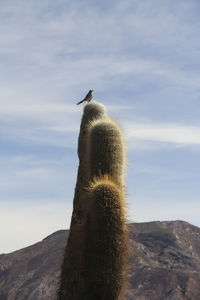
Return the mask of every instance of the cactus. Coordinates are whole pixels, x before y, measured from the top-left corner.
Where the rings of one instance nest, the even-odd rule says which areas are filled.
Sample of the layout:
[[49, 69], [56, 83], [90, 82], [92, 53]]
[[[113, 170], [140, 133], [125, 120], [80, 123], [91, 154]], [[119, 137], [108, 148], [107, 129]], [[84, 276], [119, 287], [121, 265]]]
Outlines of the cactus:
[[65, 250], [61, 273], [60, 285], [58, 293], [58, 299], [63, 300], [79, 300], [85, 289], [85, 258], [86, 236], [87, 232], [86, 228], [87, 202], [87, 193], [85, 188], [88, 184], [89, 181], [87, 157], [86, 153], [88, 148], [88, 140], [87, 138], [88, 126], [92, 121], [100, 119], [105, 115], [105, 108], [101, 103], [96, 102], [85, 105], [81, 123], [78, 144], [79, 166], [73, 206], [73, 210], [68, 241]]
[[125, 149], [122, 134], [118, 124], [107, 117], [91, 123], [88, 132], [88, 161], [90, 168], [90, 174], [91, 180], [88, 192], [90, 203], [88, 215], [87, 263], [88, 269], [87, 281], [88, 285], [87, 292], [87, 296], [85, 299], [90, 300], [94, 299], [103, 300], [115, 300], [122, 299], [123, 295], [123, 287], [125, 279], [125, 269], [127, 250], [127, 229], [125, 221], [124, 179], [125, 159]]
[[59, 293], [59, 300], [118, 300], [123, 298], [123, 285], [125, 277], [125, 266], [127, 250], [127, 228], [125, 222], [124, 177], [125, 161], [125, 153], [123, 140], [121, 131], [116, 122], [112, 121], [105, 115], [105, 111], [101, 105], [93, 102], [86, 105], [84, 110], [79, 137], [78, 153], [80, 162], [74, 199], [74, 204], [69, 237], [65, 252], [61, 275], [61, 281]]
[[118, 124], [112, 120], [107, 117], [100, 120], [94, 122], [90, 124], [89, 133], [89, 151], [88, 151], [90, 170], [91, 174], [90, 175], [91, 178], [101, 176], [108, 174], [111, 179], [118, 185], [122, 187], [124, 183], [125, 155], [124, 144], [121, 131]]
[[95, 180], [91, 185], [89, 189], [90, 199], [91, 203], [90, 204], [91, 213], [89, 214], [88, 229], [89, 229], [87, 245], [87, 261], [88, 271], [87, 282], [88, 284], [86, 300], [113, 300], [122, 299], [123, 295], [123, 289], [125, 277], [125, 268], [127, 249], [127, 233], [125, 221], [125, 210], [124, 195], [123, 191], [116, 186], [109, 178], [104, 176], [103, 178]]

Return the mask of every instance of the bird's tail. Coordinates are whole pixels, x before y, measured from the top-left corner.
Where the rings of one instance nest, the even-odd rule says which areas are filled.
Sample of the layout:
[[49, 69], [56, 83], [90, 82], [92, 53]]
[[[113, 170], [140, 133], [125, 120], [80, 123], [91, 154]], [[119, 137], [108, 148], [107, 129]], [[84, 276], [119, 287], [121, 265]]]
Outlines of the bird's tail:
[[76, 104], [78, 105], [80, 104], [83, 103], [84, 100], [81, 100], [81, 101]]

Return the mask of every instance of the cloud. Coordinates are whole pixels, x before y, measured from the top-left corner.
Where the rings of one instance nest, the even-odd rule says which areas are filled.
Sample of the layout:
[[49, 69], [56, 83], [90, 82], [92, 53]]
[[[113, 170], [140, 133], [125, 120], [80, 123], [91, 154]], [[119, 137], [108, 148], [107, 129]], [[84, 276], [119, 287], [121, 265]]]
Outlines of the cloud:
[[23, 105], [21, 104], [15, 104], [3, 105], [0, 113], [1, 119], [10, 123], [15, 121], [19, 124], [23, 121], [29, 123], [29, 121], [36, 122], [35, 124], [29, 124], [37, 128], [42, 127], [42, 125], [47, 124], [55, 125], [61, 124], [65, 125], [68, 129], [68, 131], [74, 131], [78, 129], [77, 122], [78, 117], [79, 119], [80, 112], [74, 104], [57, 103], [39, 104], [28, 103]]
[[1, 114], [15, 115], [21, 117], [21, 116], [25, 116], [30, 117], [30, 113], [32, 115], [37, 114], [38, 116], [38, 112], [40, 114], [57, 113], [61, 112], [68, 113], [77, 113], [77, 110], [75, 105], [71, 104], [66, 104], [62, 103], [62, 104], [49, 103], [47, 104], [28, 104], [20, 105], [22, 104], [17, 105], [15, 104], [11, 106], [12, 105], [4, 105], [1, 110]]
[[[73, 5], [61, 1], [60, 5], [52, 5], [51, 1], [36, 5], [31, 0], [28, 5], [22, 0], [18, 8], [11, 3], [4, 4], [1, 14], [8, 14], [7, 18], [2, 19], [3, 25], [2, 34], [3, 38], [0, 52], [4, 58], [5, 64], [4, 73], [2, 77], [3, 82], [16, 87], [16, 83], [34, 92], [49, 98], [58, 94], [63, 100], [66, 93], [73, 96], [73, 90], [78, 89], [82, 90], [87, 86], [91, 85], [102, 89], [102, 85], [109, 84], [113, 77], [117, 83], [125, 73], [129, 76], [140, 73], [148, 77], [155, 76], [167, 81], [166, 84], [178, 84], [193, 87], [199, 87], [199, 76], [194, 74], [187, 76], [188, 72], [178, 64], [171, 63], [171, 56], [178, 61], [181, 53], [192, 53], [184, 50], [192, 41], [193, 48], [196, 49], [193, 30], [198, 27], [185, 21], [180, 12], [176, 10], [176, 14], [172, 13], [169, 5], [153, 5], [145, 1], [138, 5], [134, 2], [126, 4], [118, 2], [109, 11], [109, 5], [102, 14], [95, 5], [83, 7], [80, 1]], [[170, 59], [163, 59], [162, 52], [162, 40], [168, 45], [167, 52], [173, 51], [173, 55], [170, 55]], [[180, 7], [182, 13], [187, 15], [188, 11], [185, 5]], [[150, 51], [144, 55], [145, 48], [144, 41]], [[155, 46], [155, 42], [161, 49], [151, 49], [151, 45]], [[8, 49], [13, 52], [10, 58]], [[178, 47], [173, 47], [175, 41]], [[190, 15], [193, 8], [190, 7]], [[154, 38], [149, 40], [148, 36]], [[127, 51], [125, 46], [129, 47]], [[146, 81], [147, 77], [142, 79]]]
[[138, 140], [141, 144], [142, 141], [148, 142], [149, 141], [151, 142], [168, 143], [181, 146], [200, 145], [200, 126], [193, 126], [177, 124], [168, 124], [156, 123], [136, 124], [128, 122], [124, 124], [125, 131], [129, 144], [134, 146], [134, 138], [136, 141], [136, 146]]
[[1, 201], [6, 201], [13, 198], [17, 201], [25, 196], [29, 205], [34, 199], [39, 198], [43, 203], [42, 195], [45, 198], [53, 199], [56, 197], [58, 202], [61, 199], [66, 198], [73, 199], [73, 189], [69, 188], [71, 186], [75, 186], [77, 162], [75, 156], [68, 156], [67, 153], [58, 158], [53, 156], [54, 155], [47, 154], [48, 158], [43, 158], [31, 155], [23, 155], [17, 156], [7, 155], [1, 156], [0, 162], [1, 166], [0, 174], [1, 180], [0, 185], [1, 197]]

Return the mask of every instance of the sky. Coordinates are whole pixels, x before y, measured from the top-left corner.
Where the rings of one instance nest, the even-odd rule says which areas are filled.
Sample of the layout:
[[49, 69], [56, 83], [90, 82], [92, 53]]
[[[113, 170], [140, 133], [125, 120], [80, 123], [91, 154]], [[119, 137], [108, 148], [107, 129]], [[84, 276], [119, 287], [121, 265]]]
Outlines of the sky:
[[89, 89], [94, 89], [94, 99], [104, 104], [109, 115], [120, 123], [126, 139], [128, 160], [127, 173], [127, 217], [129, 222], [145, 222], [159, 220], [184, 220], [196, 226], [200, 226], [200, 89], [200, 0], [140, 0], [109, 0], [95, 1], [41, 0], [1, 0], [0, 21], [0, 189], [0, 253], [7, 253], [37, 242], [57, 230], [69, 228], [78, 165], [77, 142], [83, 107], [74, 105], [85, 96]]

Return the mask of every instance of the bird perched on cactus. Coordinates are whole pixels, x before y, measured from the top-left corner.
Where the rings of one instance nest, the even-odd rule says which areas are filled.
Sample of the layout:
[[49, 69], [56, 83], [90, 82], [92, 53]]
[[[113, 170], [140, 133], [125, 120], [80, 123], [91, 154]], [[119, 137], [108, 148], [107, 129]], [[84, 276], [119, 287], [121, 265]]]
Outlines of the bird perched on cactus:
[[89, 90], [89, 91], [83, 100], [80, 101], [76, 104], [78, 105], [84, 102], [87, 102], [88, 103], [92, 100], [93, 96], [92, 94], [93, 90]]

